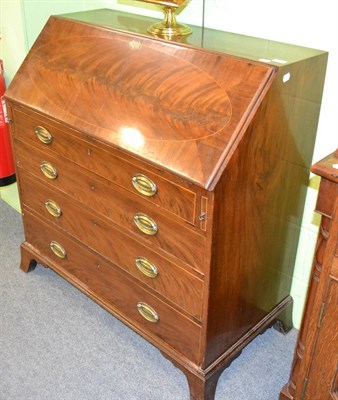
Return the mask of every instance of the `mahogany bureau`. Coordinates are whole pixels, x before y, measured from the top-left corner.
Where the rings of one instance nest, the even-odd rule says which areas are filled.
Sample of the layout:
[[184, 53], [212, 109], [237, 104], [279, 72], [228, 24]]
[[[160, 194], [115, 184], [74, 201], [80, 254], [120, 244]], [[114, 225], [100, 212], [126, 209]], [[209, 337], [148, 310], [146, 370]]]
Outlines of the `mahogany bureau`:
[[6, 92], [24, 222], [25, 240], [22, 244], [21, 268], [27, 272], [39, 263], [54, 270], [157, 347], [187, 375], [192, 399], [213, 399], [219, 375], [249, 341], [278, 320], [285, 330], [290, 327], [292, 303], [290, 290], [309, 171], [317, 127], [327, 59], [325, 52], [195, 27], [193, 35], [172, 41], [159, 39], [145, 33], [153, 19], [107, 10], [97, 10], [50, 18]]
[[281, 391], [280, 400], [338, 400], [338, 394], [338, 149], [334, 153], [315, 164], [312, 168], [313, 172], [321, 177], [321, 181], [318, 196], [316, 210], [322, 216], [307, 298], [306, 305], [301, 328], [297, 342], [291, 374], [289, 382]]

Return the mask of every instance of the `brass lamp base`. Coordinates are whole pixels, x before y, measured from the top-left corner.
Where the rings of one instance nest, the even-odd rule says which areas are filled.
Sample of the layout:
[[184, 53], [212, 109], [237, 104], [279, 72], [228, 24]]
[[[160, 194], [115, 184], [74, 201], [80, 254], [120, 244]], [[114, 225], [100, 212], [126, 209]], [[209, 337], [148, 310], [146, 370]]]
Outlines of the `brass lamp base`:
[[183, 24], [177, 23], [175, 13], [175, 8], [168, 6], [163, 8], [165, 16], [163, 21], [152, 25], [147, 29], [148, 32], [158, 37], [169, 38], [176, 36], [181, 36], [188, 35], [193, 31], [189, 27]]

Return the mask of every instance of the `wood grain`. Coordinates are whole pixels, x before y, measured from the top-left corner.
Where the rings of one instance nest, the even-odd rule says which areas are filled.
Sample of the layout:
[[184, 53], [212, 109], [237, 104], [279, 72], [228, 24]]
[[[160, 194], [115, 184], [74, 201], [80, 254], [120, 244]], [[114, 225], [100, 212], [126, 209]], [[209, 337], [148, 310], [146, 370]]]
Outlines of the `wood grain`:
[[[128, 236], [125, 232], [108, 223], [105, 219], [79, 206], [69, 197], [51, 187], [44, 185], [25, 173], [21, 172], [22, 181], [21, 186], [22, 203], [24, 207], [29, 207], [30, 211], [56, 225], [73, 236], [80, 241], [129, 273], [137, 279], [163, 296], [169, 301], [174, 303], [184, 311], [200, 320], [202, 311], [203, 286], [202, 275], [196, 276], [192, 274], [193, 270], [189, 269], [183, 264], [179, 266], [158, 255], [158, 253], [140, 243], [137, 238]], [[142, 274], [135, 265], [135, 259], [140, 256], [145, 257], [153, 263], [158, 270], [158, 277], [150, 278]], [[51, 199], [59, 205], [62, 211], [61, 217], [57, 218], [49, 214], [45, 206], [46, 199]], [[34, 192], [30, 189], [34, 187]]]
[[[209, 297], [208, 316], [205, 366], [211, 363], [242, 336], [256, 325], [268, 312], [289, 295], [292, 282], [292, 275], [303, 213], [309, 170], [297, 162], [300, 156], [299, 149], [294, 140], [297, 131], [288, 124], [289, 119], [298, 119], [291, 106], [283, 115], [284, 106], [282, 100], [291, 89], [276, 80], [256, 114], [245, 135], [228, 164], [220, 181], [215, 190], [215, 209], [213, 233], [213, 247], [210, 271], [212, 286]], [[303, 83], [295, 81], [291, 84], [293, 92]], [[294, 73], [301, 74], [297, 69], [303, 67], [299, 65], [294, 67]], [[288, 99], [291, 103], [299, 101], [293, 97]]]
[[308, 376], [308, 382], [306, 396], [307, 400], [319, 398], [324, 394], [332, 394], [332, 400], [337, 394], [337, 382], [334, 388], [334, 383], [338, 370], [338, 284], [338, 277], [335, 279], [330, 279], [328, 283], [328, 291], [324, 301], [326, 305], [324, 314], [321, 323], [320, 331], [317, 340], [314, 354], [312, 360], [312, 364], [310, 372]]
[[167, 42], [165, 46], [158, 42], [145, 38], [133, 36], [52, 17], [32, 48], [27, 59], [18, 72], [18, 78], [30, 83], [19, 90], [12, 84], [8, 89], [7, 96], [17, 103], [26, 105], [87, 134], [111, 144], [139, 158], [158, 165], [202, 187], [209, 187], [211, 182], [224, 158], [224, 154], [231, 146], [246, 120], [251, 118], [250, 110], [259, 102], [264, 88], [272, 82], [273, 67], [189, 48]]
[[[120, 154], [113, 154], [111, 147], [99, 145], [92, 138], [82, 133], [51, 121], [40, 114], [25, 113], [20, 109], [14, 109], [13, 113], [16, 123], [13, 132], [14, 136], [21, 140], [30, 144], [47, 153], [51, 152], [62, 156], [84, 168], [136, 194], [138, 194], [132, 184], [132, 179], [135, 174], [142, 174], [148, 176], [157, 185], [157, 191], [155, 196], [151, 197], [139, 196], [144, 199], [171, 212], [189, 222], [195, 224], [196, 217], [195, 213], [196, 209], [196, 204], [198, 196], [195, 191], [183, 186], [175, 184], [172, 177], [168, 180], [153, 172], [148, 165], [137, 165], [133, 159], [130, 163]], [[49, 131], [53, 138], [51, 143], [47, 145], [39, 141], [34, 131], [37, 126], [43, 126]]]
[[[92, 292], [99, 298], [109, 303], [110, 308], [117, 317], [121, 315], [142, 331], [146, 331], [150, 335], [155, 335], [163, 341], [168, 344], [193, 361], [197, 361], [200, 336], [200, 326], [154, 296], [148, 291], [134, 284], [125, 274], [121, 275], [116, 268], [101, 257], [80, 245], [57, 229], [26, 212], [24, 219], [26, 238], [30, 245], [40, 253], [44, 260], [44, 265], [49, 265], [48, 260], [57, 265], [56, 270], [78, 287], [85, 292]], [[138, 313], [136, 305], [140, 300], [154, 307], [159, 315], [160, 321], [156, 325], [147, 321]], [[50, 249], [51, 240], [57, 240], [67, 251], [66, 259], [62, 260], [55, 256]]]
[[[163, 215], [158, 210], [139, 200], [139, 196], [135, 196], [114, 185], [110, 185], [107, 181], [89, 172], [81, 172], [63, 159], [46, 154], [26, 144], [15, 141], [17, 162], [20, 167], [30, 172], [36, 177], [42, 179], [47, 184], [69, 195], [77, 202], [93, 209], [106, 218], [137, 236], [139, 240], [149, 246], [155, 245], [162, 249], [165, 254], [174, 255], [199, 271], [203, 272], [204, 264], [205, 237], [192, 229], [189, 225], [180, 225], [174, 218]], [[149, 236], [141, 232], [134, 223], [134, 217], [137, 212], [142, 212], [155, 219], [158, 226], [158, 234], [154, 236]], [[40, 169], [40, 163], [45, 160], [51, 162], [58, 172], [58, 178], [52, 181], [42, 175]], [[182, 241], [177, 240], [177, 231], [181, 234]]]

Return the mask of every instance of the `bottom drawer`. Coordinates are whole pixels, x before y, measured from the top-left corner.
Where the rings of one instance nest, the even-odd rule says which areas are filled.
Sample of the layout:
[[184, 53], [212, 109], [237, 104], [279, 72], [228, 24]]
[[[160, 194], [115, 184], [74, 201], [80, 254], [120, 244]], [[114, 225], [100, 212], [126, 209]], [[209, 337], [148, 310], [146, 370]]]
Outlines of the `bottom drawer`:
[[[119, 317], [129, 325], [135, 327], [136, 331], [144, 335], [158, 346], [159, 339], [167, 344], [177, 350], [193, 362], [197, 364], [198, 360], [200, 337], [200, 326], [164, 302], [158, 299], [146, 290], [140, 287], [126, 275], [120, 272], [112, 265], [93, 252], [85, 248], [79, 243], [71, 239], [53, 226], [25, 211], [24, 222], [26, 241], [33, 246], [51, 268], [55, 270], [84, 292], [89, 295], [114, 314]], [[51, 247], [52, 241], [54, 245], [55, 254]], [[155, 321], [157, 316], [157, 322], [151, 322], [147, 319]], [[63, 246], [58, 248], [57, 244]]]

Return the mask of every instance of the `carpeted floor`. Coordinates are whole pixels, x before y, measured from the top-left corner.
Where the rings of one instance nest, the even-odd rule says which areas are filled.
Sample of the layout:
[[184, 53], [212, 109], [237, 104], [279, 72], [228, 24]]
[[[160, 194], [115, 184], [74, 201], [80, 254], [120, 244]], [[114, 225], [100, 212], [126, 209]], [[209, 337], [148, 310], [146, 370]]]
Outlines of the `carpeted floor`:
[[[0, 199], [0, 400], [189, 400], [188, 384], [183, 374], [161, 355], [159, 351], [53, 272], [38, 266], [33, 272], [26, 274], [19, 269], [19, 246], [23, 238], [21, 216]], [[216, 393], [216, 400], [277, 400], [281, 387], [287, 382], [297, 334], [295, 329], [285, 336], [270, 329], [253, 341], [221, 376]]]

